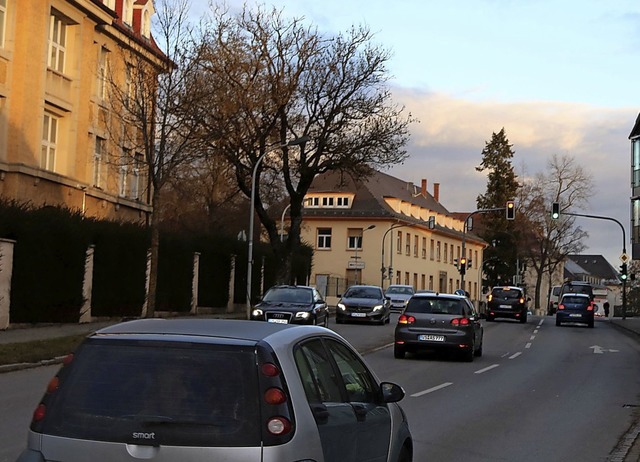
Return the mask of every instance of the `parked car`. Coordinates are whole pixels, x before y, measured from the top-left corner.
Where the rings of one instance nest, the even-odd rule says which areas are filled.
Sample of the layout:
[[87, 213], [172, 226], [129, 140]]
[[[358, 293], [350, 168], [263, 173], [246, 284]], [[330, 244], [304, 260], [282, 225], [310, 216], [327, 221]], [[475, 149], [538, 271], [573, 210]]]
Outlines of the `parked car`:
[[408, 301], [415, 292], [412, 286], [408, 285], [390, 285], [385, 292], [385, 296], [390, 299], [390, 309], [393, 311], [397, 311], [402, 312], [405, 308]]
[[251, 319], [284, 324], [310, 324], [328, 326], [330, 313], [327, 303], [315, 288], [308, 286], [279, 285], [270, 288], [264, 295], [261, 301], [251, 310]]
[[553, 286], [550, 293], [549, 298], [549, 304], [547, 312], [548, 315], [553, 315], [556, 313], [558, 305], [560, 294], [561, 286]]
[[483, 349], [483, 328], [480, 318], [473, 305], [466, 296], [434, 293], [418, 293], [411, 298], [404, 312], [400, 316], [395, 329], [394, 340], [394, 357], [400, 359], [404, 358], [407, 352], [415, 352], [423, 350], [446, 350], [460, 353], [466, 361], [473, 361], [474, 356], [481, 356]]
[[400, 385], [380, 381], [350, 344], [335, 332], [318, 326], [298, 326], [235, 320], [205, 319], [144, 319], [119, 324], [103, 329], [88, 337], [52, 379], [34, 413], [28, 434], [27, 448], [17, 460], [21, 462], [57, 460], [130, 462], [143, 459], [155, 462], [205, 460], [280, 462], [286, 460], [342, 461], [375, 460], [408, 462], [412, 461], [412, 439], [406, 416], [398, 404], [405, 394]]
[[588, 294], [576, 293], [565, 293], [560, 300], [556, 314], [556, 326], [560, 326], [564, 323], [582, 323], [587, 324], [589, 328], [594, 328], [594, 305]]
[[492, 288], [491, 292], [487, 298], [487, 312], [486, 317], [487, 321], [492, 321], [496, 318], [509, 318], [518, 320], [522, 323], [527, 323], [528, 310], [524, 292], [522, 288], [513, 286], [497, 286]]
[[336, 322], [341, 323], [348, 321], [361, 321], [378, 323], [382, 325], [390, 322], [390, 300], [385, 295], [381, 287], [370, 285], [353, 285], [347, 289], [338, 302], [336, 312]]

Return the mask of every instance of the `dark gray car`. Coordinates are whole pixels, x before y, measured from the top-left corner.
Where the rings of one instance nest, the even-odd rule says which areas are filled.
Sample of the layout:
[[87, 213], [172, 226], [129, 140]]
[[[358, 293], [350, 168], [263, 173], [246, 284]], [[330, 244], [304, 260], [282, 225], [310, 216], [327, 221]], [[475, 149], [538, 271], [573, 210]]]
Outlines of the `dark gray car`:
[[395, 330], [394, 347], [394, 357], [400, 359], [404, 358], [407, 352], [415, 352], [427, 350], [446, 350], [461, 354], [466, 361], [473, 361], [474, 356], [481, 356], [483, 349], [483, 328], [480, 318], [473, 305], [466, 296], [434, 293], [417, 293], [410, 299], [404, 311], [400, 316]]
[[367, 322], [373, 322], [383, 325], [390, 322], [390, 300], [384, 293], [381, 287], [369, 285], [354, 285], [349, 287], [338, 302], [336, 312], [336, 322], [339, 323], [350, 321]]
[[405, 414], [397, 403], [405, 396], [401, 386], [379, 380], [349, 343], [333, 331], [317, 326], [298, 326], [235, 320], [193, 319], [149, 319], [123, 323], [103, 329], [88, 337], [53, 378], [35, 412], [28, 434], [27, 448], [19, 458], [18, 462], [73, 461], [109, 462], [149, 460], [156, 462], [209, 460], [278, 462], [285, 461], [350, 462], [369, 461], [410, 462], [412, 458], [412, 440]]
[[329, 307], [321, 295], [315, 288], [308, 286], [279, 285], [270, 288], [265, 294], [262, 299], [252, 310], [250, 319], [285, 324], [310, 324], [328, 327], [329, 319]]

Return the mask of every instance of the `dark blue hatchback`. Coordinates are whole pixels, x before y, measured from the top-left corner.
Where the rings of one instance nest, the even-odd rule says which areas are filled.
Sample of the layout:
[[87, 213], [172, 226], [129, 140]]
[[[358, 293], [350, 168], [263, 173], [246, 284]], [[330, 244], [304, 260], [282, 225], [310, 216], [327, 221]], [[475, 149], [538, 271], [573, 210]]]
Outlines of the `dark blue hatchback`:
[[590, 297], [588, 294], [568, 293], [563, 295], [558, 305], [558, 309], [556, 313], [556, 326], [560, 326], [564, 323], [580, 323], [587, 324], [589, 328], [594, 328], [594, 308]]

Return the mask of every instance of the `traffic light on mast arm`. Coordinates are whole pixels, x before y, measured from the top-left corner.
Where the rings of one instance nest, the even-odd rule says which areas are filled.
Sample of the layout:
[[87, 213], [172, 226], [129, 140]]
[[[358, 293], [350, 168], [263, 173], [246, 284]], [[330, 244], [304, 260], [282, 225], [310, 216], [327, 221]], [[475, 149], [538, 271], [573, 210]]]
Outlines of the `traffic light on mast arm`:
[[552, 207], [551, 219], [558, 219], [560, 215], [560, 206], [559, 202], [553, 202]]
[[515, 218], [515, 202], [512, 200], [510, 200], [506, 202], [506, 219], [509, 220], [514, 220]]
[[459, 266], [458, 268], [461, 275], [463, 275], [466, 273], [467, 265], [467, 258], [463, 257], [459, 259]]

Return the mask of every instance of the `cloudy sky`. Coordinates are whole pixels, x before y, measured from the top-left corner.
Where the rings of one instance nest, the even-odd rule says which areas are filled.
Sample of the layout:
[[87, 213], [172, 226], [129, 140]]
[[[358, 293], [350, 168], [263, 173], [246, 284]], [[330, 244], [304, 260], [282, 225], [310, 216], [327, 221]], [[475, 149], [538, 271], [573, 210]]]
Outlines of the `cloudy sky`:
[[[375, 41], [392, 52], [389, 68], [394, 99], [421, 121], [412, 126], [408, 161], [389, 170], [393, 176], [418, 184], [426, 177], [431, 193], [434, 182], [440, 183], [440, 201], [449, 211], [474, 211], [476, 196], [486, 190], [486, 172], [475, 172], [486, 142], [503, 127], [515, 153], [512, 161], [518, 175], [531, 175], [544, 170], [551, 154], [574, 156], [593, 177], [595, 194], [584, 214], [610, 216], [625, 226], [627, 252], [632, 251], [629, 239], [630, 153], [629, 135], [640, 110], [640, 1], [632, 0], [389, 0], [246, 0], [249, 5], [257, 3], [283, 8], [286, 16], [303, 18], [325, 34], [344, 32], [353, 25], [367, 25], [375, 34]], [[615, 268], [619, 265], [623, 242], [621, 227], [610, 221], [581, 218], [579, 223], [590, 235], [585, 253], [603, 254]], [[238, 7], [245, 2], [238, 0], [227, 0], [228, 5]]]

